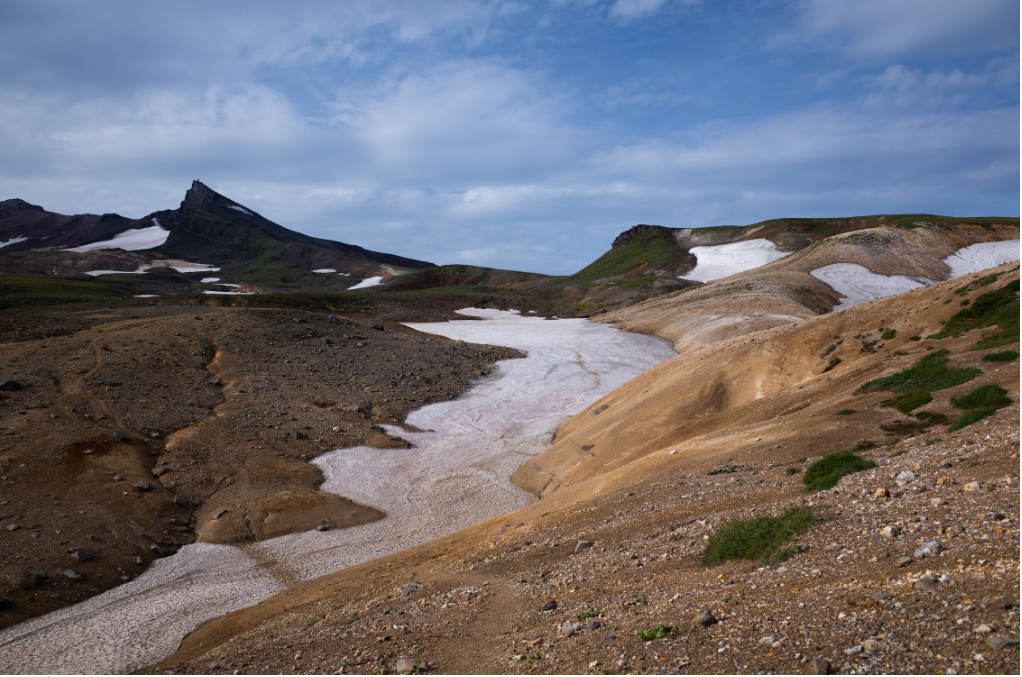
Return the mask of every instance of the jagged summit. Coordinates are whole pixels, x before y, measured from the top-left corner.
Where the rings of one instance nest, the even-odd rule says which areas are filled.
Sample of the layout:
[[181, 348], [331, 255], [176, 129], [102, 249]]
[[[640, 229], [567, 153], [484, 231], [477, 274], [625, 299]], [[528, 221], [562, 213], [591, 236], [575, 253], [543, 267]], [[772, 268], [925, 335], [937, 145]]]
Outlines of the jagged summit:
[[[114, 238], [126, 232], [157, 227], [170, 232], [163, 243], [145, 250], [147, 257], [165, 257], [203, 263], [245, 273], [253, 283], [284, 287], [325, 280], [311, 271], [329, 269], [353, 279], [360, 279], [369, 274], [394, 274], [392, 268], [419, 269], [432, 266], [428, 262], [365, 249], [359, 246], [310, 236], [275, 223], [214, 190], [196, 179], [191, 184], [178, 208], [154, 212], [140, 219], [131, 219], [114, 214], [69, 216], [52, 213], [18, 199], [5, 200], [0, 205], [0, 243], [8, 242], [0, 250], [0, 271], [14, 272], [71, 274], [91, 272], [97, 268], [131, 271], [139, 267], [139, 254], [118, 245]], [[99, 253], [86, 258], [70, 250], [89, 245], [102, 254], [102, 264], [95, 260]], [[109, 241], [110, 247], [95, 247]]]

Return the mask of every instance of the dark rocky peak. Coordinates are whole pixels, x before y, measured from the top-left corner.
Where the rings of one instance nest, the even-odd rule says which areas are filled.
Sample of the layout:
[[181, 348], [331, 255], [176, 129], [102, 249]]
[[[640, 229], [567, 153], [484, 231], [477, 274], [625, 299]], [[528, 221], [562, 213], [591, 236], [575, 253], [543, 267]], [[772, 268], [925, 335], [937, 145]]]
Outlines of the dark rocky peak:
[[617, 248], [626, 244], [642, 233], [650, 231], [662, 227], [657, 225], [638, 224], [617, 236], [612, 244], [612, 249]]
[[187, 216], [198, 212], [207, 211], [218, 201], [226, 201], [226, 198], [217, 193], [199, 181], [195, 179], [190, 188], [186, 193], [185, 198], [181, 205], [181, 211], [183, 216]]
[[13, 215], [29, 211], [41, 213], [45, 211], [42, 207], [32, 204], [20, 199], [14, 198], [0, 201], [0, 218], [4, 218]]

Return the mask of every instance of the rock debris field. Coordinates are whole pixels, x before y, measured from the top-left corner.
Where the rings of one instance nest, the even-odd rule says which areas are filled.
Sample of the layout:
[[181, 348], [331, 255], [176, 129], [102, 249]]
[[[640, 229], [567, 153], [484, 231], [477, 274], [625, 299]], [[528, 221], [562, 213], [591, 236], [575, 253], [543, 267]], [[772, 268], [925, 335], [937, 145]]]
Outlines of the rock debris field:
[[514, 312], [472, 309], [461, 312], [475, 319], [435, 324], [417, 324], [413, 328], [471, 342], [510, 346], [527, 352], [527, 358], [507, 361], [457, 400], [430, 405], [411, 413], [405, 427], [387, 426], [388, 432], [411, 441], [413, 449], [348, 448], [316, 458], [327, 479], [322, 488], [385, 512], [385, 519], [346, 529], [301, 532], [239, 547], [206, 543], [187, 545], [176, 555], [157, 561], [141, 577], [84, 602], [0, 632], [0, 671], [20, 673], [125, 672], [145, 667], [169, 655], [187, 633], [211, 618], [257, 603], [291, 585], [426, 541], [529, 504], [534, 498], [507, 480], [520, 463], [543, 450], [562, 421], [649, 367], [675, 354], [666, 341], [580, 320], [547, 320], [523, 317]]

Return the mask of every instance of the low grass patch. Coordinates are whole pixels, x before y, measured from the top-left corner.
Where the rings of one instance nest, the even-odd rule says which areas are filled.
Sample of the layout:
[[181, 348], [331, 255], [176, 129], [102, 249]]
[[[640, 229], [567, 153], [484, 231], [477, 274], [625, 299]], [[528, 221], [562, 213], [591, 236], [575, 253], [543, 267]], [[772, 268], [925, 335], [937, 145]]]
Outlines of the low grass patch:
[[781, 551], [781, 547], [793, 537], [807, 530], [819, 521], [811, 510], [802, 507], [790, 508], [779, 516], [767, 516], [744, 520], [730, 520], [717, 529], [710, 539], [703, 554], [702, 561], [703, 565], [710, 565], [733, 559], [760, 560], [766, 563], [777, 561]]
[[861, 393], [882, 390], [891, 390], [904, 393], [916, 390], [931, 392], [955, 386], [969, 381], [982, 373], [978, 368], [972, 367], [961, 369], [947, 367], [947, 350], [941, 349], [923, 357], [912, 367], [892, 375], [868, 382], [859, 387], [856, 392]]
[[645, 642], [660, 638], [664, 638], [673, 636], [677, 633], [675, 629], [670, 626], [661, 625], [649, 630], [639, 631], [640, 639]]
[[881, 334], [881, 340], [890, 340], [896, 337], [897, 331], [894, 329], [888, 329]]
[[1007, 395], [1007, 391], [995, 384], [987, 384], [976, 388], [964, 395], [951, 399], [951, 404], [956, 407], [965, 411], [948, 428], [948, 432], [953, 432], [994, 414], [999, 409], [1013, 402]]
[[590, 619], [602, 616], [604, 613], [604, 609], [601, 607], [592, 607], [587, 611], [577, 616], [579, 622], [584, 622]]
[[957, 408], [965, 410], [990, 407], [995, 408], [1001, 408], [1011, 403], [1011, 399], [1007, 397], [1007, 391], [995, 384], [987, 384], [976, 388], [962, 396], [951, 398], [950, 403]]
[[896, 398], [883, 402], [880, 406], [894, 408], [903, 413], [906, 414], [917, 408], [925, 405], [931, 402], [932, 398], [926, 390], [917, 389], [908, 391]]
[[985, 407], [981, 408], [971, 409], [966, 411], [948, 427], [948, 432], [953, 432], [968, 426], [982, 419], [990, 416], [996, 413], [997, 409], [990, 407]]
[[852, 409], [842, 409], [835, 413], [837, 413], [837, 415], [845, 416], [852, 415], [856, 413], [856, 410]]
[[803, 476], [803, 482], [810, 491], [829, 489], [836, 485], [841, 478], [847, 475], [872, 468], [876, 465], [872, 460], [864, 458], [849, 450], [844, 450], [821, 458], [808, 467]]
[[982, 360], [986, 362], [1011, 362], [1019, 359], [1019, 352], [1011, 350], [1006, 350], [987, 354], [983, 356]]
[[980, 350], [1014, 343], [1019, 341], [1020, 304], [1019, 299], [1019, 281], [1015, 280], [1001, 288], [982, 294], [968, 307], [962, 309], [945, 322], [940, 332], [926, 337], [930, 339], [940, 339], [959, 336], [973, 329], [997, 326], [999, 330], [989, 334], [972, 349]]

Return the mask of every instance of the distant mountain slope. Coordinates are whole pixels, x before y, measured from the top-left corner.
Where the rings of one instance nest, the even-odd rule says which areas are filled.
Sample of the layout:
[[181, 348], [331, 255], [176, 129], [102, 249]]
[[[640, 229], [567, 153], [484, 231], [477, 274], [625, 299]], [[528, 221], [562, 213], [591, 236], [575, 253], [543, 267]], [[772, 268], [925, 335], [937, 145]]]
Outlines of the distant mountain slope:
[[[7, 272], [76, 274], [102, 269], [132, 272], [152, 259], [180, 259], [213, 265], [248, 282], [286, 287], [290, 284], [322, 285], [329, 282], [342, 287], [371, 273], [388, 277], [400, 269], [411, 270], [433, 266], [428, 262], [365, 249], [359, 246], [308, 236], [272, 222], [195, 180], [178, 209], [160, 211], [135, 220], [114, 214], [64, 216], [17, 199], [0, 202], [0, 269]], [[159, 245], [145, 250], [145, 242], [160, 242], [159, 230], [168, 232]], [[333, 268], [334, 279], [312, 272]], [[95, 247], [109, 242], [110, 248]], [[73, 247], [89, 251], [70, 251]], [[124, 242], [139, 243], [134, 247]]]

